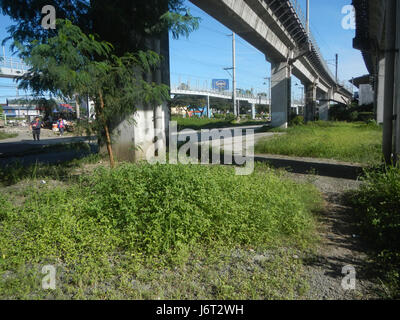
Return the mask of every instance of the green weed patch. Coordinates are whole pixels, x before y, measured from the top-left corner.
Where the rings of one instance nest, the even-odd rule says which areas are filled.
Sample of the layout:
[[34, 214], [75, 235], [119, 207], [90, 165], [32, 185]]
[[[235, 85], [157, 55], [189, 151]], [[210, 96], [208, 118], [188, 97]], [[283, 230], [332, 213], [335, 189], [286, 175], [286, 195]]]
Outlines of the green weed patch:
[[204, 129], [223, 128], [240, 126], [263, 125], [267, 123], [264, 121], [250, 120], [242, 121], [239, 123], [234, 119], [220, 119], [198, 118], [191, 118], [173, 117], [171, 121], [177, 121], [178, 125], [178, 131], [182, 130], [187, 129], [199, 130]]
[[[307, 248], [314, 240], [314, 220], [312, 211], [318, 209], [321, 204], [320, 194], [311, 186], [281, 179], [279, 175], [266, 167], [247, 177], [235, 176], [233, 168], [217, 166], [124, 164], [114, 170], [99, 168], [91, 176], [83, 176], [66, 186], [32, 188], [28, 190], [23, 204], [17, 205], [0, 195], [0, 275], [0, 298], [50, 298], [40, 287], [41, 267], [49, 264], [56, 266], [61, 278], [59, 288], [50, 296], [61, 298], [145, 298], [152, 297], [134, 290], [130, 284], [132, 279], [151, 282], [158, 276], [165, 277], [167, 270], [176, 266], [188, 266], [203, 258], [206, 265], [210, 263], [209, 259], [219, 259], [220, 248], [228, 252], [237, 248], [274, 248], [283, 244], [288, 247]], [[237, 292], [228, 276], [213, 275], [209, 280], [215, 284], [216, 290], [206, 290], [198, 283], [190, 295], [205, 294], [205, 298], [228, 297], [235, 291], [235, 297], [276, 297], [278, 290], [260, 283], [255, 287], [262, 291], [244, 292], [251, 289], [250, 282], [256, 279], [266, 279], [261, 268], [255, 276], [245, 279], [242, 288]], [[290, 282], [295, 287], [303, 288], [297, 273]], [[153, 271], [151, 276], [140, 278], [149, 267]], [[177, 291], [164, 295], [167, 298], [176, 297]], [[278, 273], [271, 286], [280, 282]], [[244, 278], [245, 270], [236, 270]], [[290, 268], [281, 274], [290, 273]], [[190, 277], [197, 278], [192, 272]]]
[[[324, 122], [311, 123], [292, 127], [286, 130], [287, 135], [278, 136], [271, 139], [265, 139], [258, 142], [255, 149], [256, 153], [275, 154], [303, 157], [322, 158], [367, 164], [375, 164], [381, 162], [382, 129], [378, 126], [372, 124], [358, 123], [332, 122]], [[276, 132], [282, 132], [281, 129]]]
[[359, 191], [351, 193], [349, 198], [359, 222], [360, 233], [371, 249], [371, 257], [376, 263], [374, 272], [383, 277], [388, 284], [392, 297], [400, 297], [400, 208], [400, 167], [372, 168], [366, 172], [365, 182]]
[[19, 135], [17, 134], [9, 134], [2, 132], [0, 132], [0, 140], [3, 140], [17, 137]]

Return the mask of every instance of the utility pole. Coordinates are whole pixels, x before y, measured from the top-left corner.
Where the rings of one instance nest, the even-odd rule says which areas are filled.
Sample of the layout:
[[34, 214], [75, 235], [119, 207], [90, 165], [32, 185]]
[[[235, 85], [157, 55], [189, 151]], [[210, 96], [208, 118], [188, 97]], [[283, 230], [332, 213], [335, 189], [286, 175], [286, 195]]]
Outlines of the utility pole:
[[306, 30], [308, 39], [309, 39], [310, 31], [310, 4], [309, 0], [307, 0], [306, 11]]
[[335, 64], [336, 68], [335, 79], [337, 85], [338, 81], [338, 54], [335, 55], [336, 60]]
[[386, 6], [386, 29], [385, 33], [386, 37], [385, 74], [384, 84], [385, 82], [384, 93], [384, 114], [383, 137], [383, 152], [386, 164], [392, 164], [393, 140], [393, 119], [394, 97], [395, 64], [396, 32], [396, 12], [397, 0], [388, 0]]
[[80, 96], [79, 98], [78, 94], [75, 95], [76, 109], [76, 116], [79, 123], [80, 117]]
[[269, 103], [269, 113], [271, 113], [271, 107], [272, 95], [271, 78], [272, 77], [267, 77], [263, 79], [267, 80], [267, 83], [264, 84], [268, 84], [267, 103], [268, 101]]
[[232, 55], [233, 67], [233, 102], [234, 114], [238, 119], [240, 115], [240, 111], [237, 109], [237, 105], [236, 101], [237, 99], [236, 84], [236, 52], [235, 37], [235, 33], [232, 33], [232, 51], [233, 57]]

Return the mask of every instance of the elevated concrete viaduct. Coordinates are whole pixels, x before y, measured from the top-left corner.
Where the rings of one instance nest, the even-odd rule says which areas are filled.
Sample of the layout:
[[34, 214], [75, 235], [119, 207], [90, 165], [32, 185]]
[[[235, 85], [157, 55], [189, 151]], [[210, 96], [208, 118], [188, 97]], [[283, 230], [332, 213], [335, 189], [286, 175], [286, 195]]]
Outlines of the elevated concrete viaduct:
[[353, 47], [361, 51], [373, 85], [375, 94], [375, 109], [377, 122], [383, 124], [383, 146], [382, 150], [384, 155], [385, 161], [389, 164], [400, 161], [400, 2], [397, 0], [387, 0], [383, 1], [369, 0], [353, 0], [356, 14], [356, 35], [353, 41]]
[[[343, 86], [338, 83], [327, 66], [313, 37], [307, 31], [305, 20], [296, 4], [295, 0], [189, 0], [215, 18], [263, 53], [271, 65], [271, 83], [272, 125], [276, 127], [287, 127], [289, 119], [289, 113], [291, 105], [291, 75], [295, 76], [304, 84], [306, 100], [306, 119], [310, 121], [316, 119], [317, 99], [321, 99], [320, 110], [320, 117], [326, 119], [330, 99], [346, 102], [352, 98], [351, 92]], [[147, 154], [164, 152], [163, 148], [168, 130], [169, 113], [167, 103], [159, 106], [138, 106], [138, 111], [128, 119], [121, 119], [114, 131], [113, 138], [116, 158], [122, 160], [136, 160], [141, 159]], [[147, 48], [161, 54], [165, 57], [164, 61], [168, 61], [169, 48], [168, 33], [166, 32], [157, 38], [149, 39]], [[149, 81], [169, 85], [169, 63], [164, 63], [159, 70], [148, 76]], [[10, 74], [12, 78], [17, 74]], [[157, 141], [158, 146], [153, 143]]]
[[[272, 125], [278, 127], [287, 127], [291, 101], [291, 75], [295, 76], [301, 81], [305, 88], [306, 104], [306, 120], [315, 120], [317, 95], [327, 100], [333, 99], [346, 102], [350, 101], [353, 93], [337, 83], [322, 56], [316, 43], [313, 39], [311, 34], [307, 34], [305, 23], [300, 11], [296, 9], [293, 1], [284, 0], [191, 0], [190, 1], [236, 33], [259, 50], [265, 54], [266, 60], [271, 63], [272, 108]], [[323, 110], [329, 108], [328, 101]]]

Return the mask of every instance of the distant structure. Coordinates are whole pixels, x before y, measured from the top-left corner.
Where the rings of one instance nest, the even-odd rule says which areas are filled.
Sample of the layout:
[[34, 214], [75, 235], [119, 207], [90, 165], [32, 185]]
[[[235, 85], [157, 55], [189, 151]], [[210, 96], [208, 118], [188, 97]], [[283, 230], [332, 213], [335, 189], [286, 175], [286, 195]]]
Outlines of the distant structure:
[[212, 82], [212, 89], [214, 90], [225, 91], [229, 90], [230, 86], [229, 85], [229, 79], [213, 79]]
[[292, 105], [291, 97], [292, 81], [291, 76], [293, 75], [300, 80], [304, 88], [305, 106], [305, 117], [307, 121], [316, 120], [318, 106], [316, 101], [323, 101], [319, 107], [321, 120], [328, 120], [328, 112], [331, 102], [348, 104], [352, 99], [352, 89], [347, 87], [347, 84], [341, 83], [330, 70], [309, 28], [309, 13], [305, 18], [296, 0], [189, 0], [231, 30], [264, 54], [267, 61], [271, 63], [271, 93], [272, 127], [287, 127]]
[[13, 105], [2, 104], [1, 107], [3, 109], [3, 113], [5, 114], [7, 118], [28, 118], [26, 117], [32, 118], [40, 115], [40, 111], [38, 110], [36, 106], [29, 105], [25, 105], [11, 104]]
[[[372, 84], [371, 83], [371, 79], [370, 75], [366, 75], [356, 78], [355, 78], [349, 81], [351, 83], [359, 89], [358, 97], [359, 103], [359, 105], [366, 105], [373, 104], [374, 102], [375, 92]], [[378, 117], [377, 120], [380, 123], [384, 122], [383, 121], [383, 117]]]
[[356, 12], [356, 35], [353, 41], [353, 47], [361, 51], [371, 78], [370, 84], [374, 87], [374, 101], [377, 121], [383, 123], [383, 151], [385, 159], [387, 163], [397, 162], [400, 155], [400, 53], [399, 49], [400, 45], [400, 3], [396, 0], [377, 1], [375, 0], [353, 0], [353, 4]]

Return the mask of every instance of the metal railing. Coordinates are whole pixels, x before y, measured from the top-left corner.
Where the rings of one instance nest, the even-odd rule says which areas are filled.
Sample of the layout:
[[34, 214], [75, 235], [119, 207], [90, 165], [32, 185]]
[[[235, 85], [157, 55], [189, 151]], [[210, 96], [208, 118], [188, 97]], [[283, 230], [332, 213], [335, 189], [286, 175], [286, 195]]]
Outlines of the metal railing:
[[12, 58], [4, 57], [5, 56], [1, 57], [0, 58], [0, 67], [18, 71], [27, 71], [29, 68], [29, 66], [25, 64], [22, 60], [14, 58], [10, 57]]
[[[327, 74], [333, 79], [337, 78], [333, 75], [333, 73], [324, 59], [324, 58], [318, 45], [310, 29], [309, 40], [313, 48], [314, 48], [322, 66]], [[306, 30], [306, 19], [304, 14], [298, 1], [299, 0], [290, 0], [290, 2], [305, 30]], [[353, 90], [351, 85], [346, 83], [345, 81], [340, 81], [339, 79], [337, 84], [343, 87], [349, 91], [352, 92]]]
[[[206, 95], [210, 95], [223, 96], [227, 98], [232, 98], [232, 91], [228, 90], [217, 90], [196, 85], [191, 84], [189, 83], [181, 83], [178, 85], [171, 85], [171, 91], [175, 92], [179, 91], [194, 92], [198, 92]], [[238, 90], [237, 93], [237, 98], [240, 99], [252, 99], [250, 100], [259, 99], [269, 101], [268, 97], [265, 96], [260, 93], [255, 92], [251, 93], [244, 93]]]

